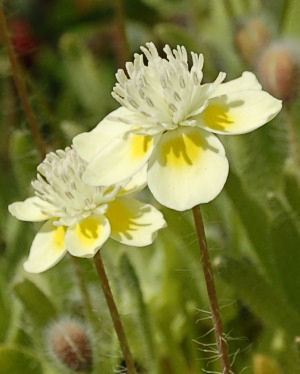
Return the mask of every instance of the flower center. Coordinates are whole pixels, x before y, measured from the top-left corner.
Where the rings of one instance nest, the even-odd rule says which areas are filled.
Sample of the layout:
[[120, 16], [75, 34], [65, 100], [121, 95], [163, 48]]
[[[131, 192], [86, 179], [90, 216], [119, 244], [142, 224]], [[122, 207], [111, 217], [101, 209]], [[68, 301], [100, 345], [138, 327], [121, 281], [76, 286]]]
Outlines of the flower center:
[[[222, 72], [215, 82], [210, 84], [201, 85], [202, 78], [203, 56], [192, 52], [192, 66], [189, 70], [188, 61], [188, 56], [185, 48], [178, 46], [173, 50], [167, 45], [163, 48], [167, 58], [161, 58], [158, 54], [157, 50], [153, 43], [146, 43], [147, 48], [141, 47], [143, 54], [135, 54], [133, 62], [126, 62], [127, 76], [123, 70], [119, 69], [116, 76], [118, 82], [114, 87], [112, 95], [120, 104], [136, 114], [136, 122], [135, 130], [143, 134], [152, 134], [174, 129], [181, 125], [186, 126], [192, 126], [196, 124], [192, 117], [204, 110], [208, 99], [215, 87], [226, 77]], [[144, 65], [144, 55], [145, 55], [149, 64]]]
[[80, 158], [76, 151], [70, 148], [64, 150], [60, 150], [48, 154], [43, 162], [38, 167], [38, 172], [37, 179], [31, 183], [36, 193], [34, 194], [44, 201], [41, 207], [44, 214], [58, 218], [58, 223], [56, 224], [69, 226], [87, 217], [93, 212], [104, 213], [107, 208], [107, 203], [113, 200], [118, 191], [118, 187], [95, 187], [86, 185], [82, 179], [82, 174], [84, 173], [86, 165], [85, 161]]

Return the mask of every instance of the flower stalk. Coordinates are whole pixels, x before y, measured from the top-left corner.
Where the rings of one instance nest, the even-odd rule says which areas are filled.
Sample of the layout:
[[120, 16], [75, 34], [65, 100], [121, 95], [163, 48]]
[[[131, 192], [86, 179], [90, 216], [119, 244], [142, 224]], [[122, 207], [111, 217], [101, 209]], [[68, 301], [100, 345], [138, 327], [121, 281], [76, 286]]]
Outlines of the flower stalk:
[[218, 302], [212, 269], [206, 238], [200, 207], [201, 206], [197, 206], [192, 209], [200, 251], [203, 270], [208, 294], [216, 339], [217, 346], [223, 370], [222, 374], [232, 374], [231, 367], [228, 351], [227, 343], [224, 337], [224, 330], [219, 307]]
[[116, 26], [115, 35], [115, 51], [119, 66], [121, 67], [125, 66], [126, 61], [128, 61], [130, 56], [129, 53], [129, 49], [128, 40], [126, 34], [124, 11], [123, 0], [114, 0], [115, 18], [115, 28]]
[[112, 293], [103, 263], [100, 252], [99, 250], [94, 257], [94, 261], [100, 280], [103, 291], [107, 304], [109, 308], [112, 319], [120, 344], [121, 349], [123, 353], [127, 368], [129, 374], [137, 374], [131, 352], [128, 343], [125, 333], [118, 310], [112, 294]]
[[7, 50], [8, 56], [10, 61], [12, 72], [13, 77], [18, 95], [23, 107], [24, 113], [33, 138], [35, 144], [40, 154], [42, 159], [46, 156], [46, 145], [44, 141], [40, 132], [40, 127], [32, 108], [28, 97], [28, 93], [26, 87], [23, 76], [22, 69], [17, 58], [14, 48], [12, 44], [7, 25], [7, 21], [2, 4], [0, 4], [0, 35], [3, 42]]

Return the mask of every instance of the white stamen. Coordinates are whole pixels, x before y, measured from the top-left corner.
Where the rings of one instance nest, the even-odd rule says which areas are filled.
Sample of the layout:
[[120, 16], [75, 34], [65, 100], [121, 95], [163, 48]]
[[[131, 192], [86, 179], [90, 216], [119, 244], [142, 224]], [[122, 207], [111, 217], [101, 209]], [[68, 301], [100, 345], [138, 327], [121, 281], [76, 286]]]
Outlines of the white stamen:
[[[135, 54], [133, 62], [126, 62], [126, 68], [127, 76], [123, 70], [119, 69], [116, 75], [117, 82], [113, 90], [112, 95], [121, 105], [140, 116], [138, 130], [139, 134], [152, 134], [159, 133], [166, 130], [171, 130], [179, 126], [194, 123], [191, 118], [195, 113], [199, 114], [204, 109], [211, 94], [222, 81], [225, 77], [223, 73], [219, 74], [218, 78], [212, 84], [201, 85], [203, 75], [202, 71], [204, 59], [202, 54], [191, 53], [192, 63], [191, 69], [189, 69], [188, 62], [188, 55], [186, 50], [183, 46], [178, 46], [172, 50], [167, 44], [163, 50], [167, 58], [161, 58], [158, 53], [154, 43], [147, 43], [145, 47], [141, 47], [143, 54]], [[143, 61], [144, 55], [148, 61], [146, 66]], [[156, 123], [160, 123], [159, 127]]]
[[96, 208], [98, 212], [100, 208], [106, 210], [108, 202], [113, 200], [119, 189], [119, 186], [107, 187], [94, 187], [86, 185], [82, 179], [82, 175], [85, 170], [86, 164], [79, 156], [76, 151], [68, 147], [64, 150], [60, 150], [48, 154], [43, 162], [37, 168], [38, 172], [37, 179], [31, 183], [36, 195], [44, 202], [41, 208], [46, 215], [57, 218], [56, 225], [72, 225], [93, 213]]

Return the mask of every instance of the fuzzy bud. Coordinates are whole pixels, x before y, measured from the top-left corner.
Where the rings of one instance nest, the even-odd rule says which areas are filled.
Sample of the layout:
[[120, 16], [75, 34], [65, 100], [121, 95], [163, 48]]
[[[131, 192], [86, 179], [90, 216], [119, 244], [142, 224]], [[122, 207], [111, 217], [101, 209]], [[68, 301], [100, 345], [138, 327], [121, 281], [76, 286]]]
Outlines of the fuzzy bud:
[[49, 342], [52, 350], [58, 360], [63, 363], [69, 368], [77, 372], [86, 371], [90, 371], [92, 368], [92, 349], [90, 339], [87, 334], [84, 326], [79, 322], [71, 320], [63, 320], [65, 321], [60, 321], [51, 326], [49, 330]]
[[270, 41], [273, 33], [270, 29], [267, 22], [261, 17], [254, 16], [252, 17], [248, 17], [247, 19], [240, 23], [235, 36], [235, 42], [238, 49], [242, 57], [249, 65], [253, 65], [257, 57], [257, 55]]
[[256, 354], [254, 355], [253, 364], [253, 370], [254, 374], [279, 374], [280, 372], [279, 368], [271, 358], [263, 354]]
[[299, 57], [297, 54], [298, 47], [289, 43], [281, 42], [277, 42], [272, 44], [266, 49], [262, 53], [257, 62], [257, 73], [266, 90], [276, 97], [285, 100], [292, 100], [296, 95], [298, 90], [299, 78]]

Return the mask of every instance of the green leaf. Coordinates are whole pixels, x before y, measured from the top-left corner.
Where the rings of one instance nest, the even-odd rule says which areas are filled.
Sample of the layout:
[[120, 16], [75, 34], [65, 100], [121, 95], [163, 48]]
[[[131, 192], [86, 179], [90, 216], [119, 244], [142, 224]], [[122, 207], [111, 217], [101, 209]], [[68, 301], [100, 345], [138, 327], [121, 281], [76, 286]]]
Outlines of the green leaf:
[[22, 257], [27, 253], [30, 246], [30, 239], [32, 239], [32, 232], [29, 226], [30, 224], [27, 222], [18, 221], [14, 216], [8, 216], [5, 222], [5, 232], [4, 236], [6, 243], [5, 269], [5, 274], [7, 279], [11, 279], [15, 275], [16, 267], [19, 263]]
[[230, 151], [233, 157], [233, 164], [241, 177], [245, 186], [247, 186], [247, 190], [256, 196], [264, 204], [268, 192], [278, 190], [281, 186], [283, 179], [283, 171], [289, 150], [286, 134], [285, 122], [283, 116], [278, 116], [276, 119], [252, 133], [248, 134], [230, 137], [229, 141]]
[[300, 3], [298, 0], [281, 0], [282, 3], [284, 1], [284, 12], [285, 18], [283, 21], [283, 29], [286, 34], [296, 37], [300, 35], [300, 25], [299, 21], [300, 7]]
[[139, 282], [139, 280], [131, 263], [127, 256], [124, 254], [120, 260], [120, 265], [122, 276], [122, 280], [124, 283], [125, 288], [130, 299], [129, 304], [131, 306], [132, 314], [135, 318], [136, 325], [141, 333], [141, 337], [138, 340], [143, 342], [145, 348], [147, 359], [147, 365], [149, 370], [155, 366], [154, 357], [154, 350], [150, 323], [148, 313], [143, 297], [142, 291]]
[[34, 323], [39, 326], [44, 327], [51, 321], [56, 318], [56, 312], [55, 308], [52, 303], [49, 299], [34, 283], [27, 279], [24, 280], [15, 284], [13, 288], [17, 296], [23, 304], [25, 309], [31, 317]]
[[291, 208], [296, 215], [300, 220], [300, 181], [299, 176], [294, 168], [287, 168], [286, 173], [285, 171], [284, 188], [285, 195], [288, 201]]
[[226, 191], [234, 206], [238, 215], [239, 215], [248, 236], [258, 257], [267, 272], [270, 270], [270, 265], [272, 261], [267, 250], [268, 244], [268, 235], [270, 218], [265, 207], [261, 205], [258, 200], [247, 192], [241, 179], [231, 170], [226, 186]]
[[227, 257], [221, 257], [214, 263], [221, 277], [232, 287], [239, 298], [259, 317], [264, 321], [264, 323], [272, 328], [284, 329], [292, 337], [299, 335], [300, 331], [300, 313], [298, 313], [288, 306], [284, 299], [274, 286], [265, 279], [254, 264], [249, 261], [243, 260], [239, 260]]
[[114, 81], [114, 71], [112, 65], [103, 61], [97, 63], [90, 51], [78, 40], [77, 36], [72, 34], [66, 34], [62, 40], [61, 44], [61, 48], [65, 70], [67, 75], [67, 82], [73, 90], [75, 95], [76, 95], [79, 103], [86, 111], [100, 118], [113, 108], [114, 104], [112, 97], [106, 93], [111, 91]]
[[0, 373], [3, 374], [42, 374], [43, 372], [42, 367], [40, 362], [33, 354], [29, 353], [24, 350], [17, 348], [5, 346], [0, 346]]
[[168, 23], [161, 23], [156, 25], [154, 29], [154, 33], [164, 42], [162, 43], [170, 44], [172, 47], [176, 47], [176, 45], [184, 45], [187, 49], [195, 52], [199, 51], [199, 46], [194, 36], [190, 33], [184, 28], [177, 25], [172, 24]]
[[5, 338], [10, 325], [10, 321], [11, 313], [10, 309], [12, 305], [11, 304], [8, 295], [7, 289], [7, 285], [5, 282], [4, 275], [2, 272], [0, 275], [0, 342], [4, 341]]
[[32, 140], [31, 134], [26, 130], [17, 130], [12, 133], [10, 145], [10, 154], [12, 165], [12, 167], [16, 181], [20, 191], [25, 195], [21, 197], [26, 197], [31, 189], [31, 180], [35, 178], [36, 172], [36, 166], [39, 161], [39, 157], [36, 150]]
[[271, 224], [270, 233], [270, 242], [268, 251], [272, 255], [274, 266], [274, 275], [278, 285], [279, 285], [289, 301], [296, 309], [300, 314], [300, 299], [299, 295], [300, 283], [300, 274], [299, 270], [300, 258], [300, 252], [299, 248], [300, 238], [299, 228], [291, 212], [285, 204], [283, 200], [277, 196], [273, 195], [270, 199], [270, 205], [274, 213], [274, 217]]

